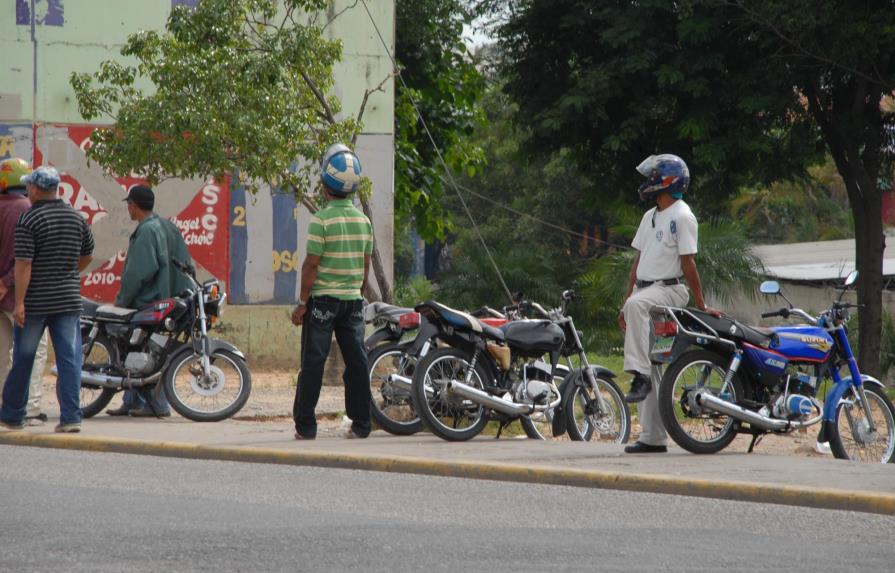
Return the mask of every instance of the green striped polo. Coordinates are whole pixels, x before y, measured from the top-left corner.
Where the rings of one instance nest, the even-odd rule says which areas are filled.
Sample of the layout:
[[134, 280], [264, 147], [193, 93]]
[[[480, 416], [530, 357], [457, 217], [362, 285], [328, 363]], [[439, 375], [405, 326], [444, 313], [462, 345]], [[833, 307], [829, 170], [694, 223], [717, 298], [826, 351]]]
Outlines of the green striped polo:
[[351, 199], [337, 199], [329, 201], [327, 205], [313, 216], [308, 229], [307, 246], [307, 254], [321, 257], [315, 282], [311, 290], [311, 296], [329, 296], [342, 300], [354, 300], [362, 298], [361, 290], [364, 274], [364, 256], [372, 254], [373, 238], [372, 225], [367, 217], [353, 205]]

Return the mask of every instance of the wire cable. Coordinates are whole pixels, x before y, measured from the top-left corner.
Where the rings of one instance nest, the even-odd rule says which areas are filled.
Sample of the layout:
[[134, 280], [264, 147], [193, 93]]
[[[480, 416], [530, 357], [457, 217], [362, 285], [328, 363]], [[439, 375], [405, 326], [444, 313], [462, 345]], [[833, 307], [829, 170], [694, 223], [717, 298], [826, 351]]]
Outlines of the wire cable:
[[[407, 95], [446, 174], [449, 181], [460, 201], [468, 217], [472, 223], [474, 229], [491, 264], [508, 298], [512, 305], [513, 297], [495, 260], [483, 237], [475, 220], [453, 177], [452, 173], [445, 160], [440, 149], [431, 133], [415, 99], [401, 75], [396, 75], [404, 88], [408, 91]], [[398, 70], [398, 64], [382, 34], [370, 10], [366, 0], [361, 0], [367, 14], [392, 64], [394, 70]]]
[[628, 245], [624, 245], [602, 240], [573, 230], [551, 222], [501, 203], [492, 198], [462, 185], [458, 185], [459, 189], [477, 197], [497, 207], [517, 215], [530, 219], [547, 227], [555, 229], [569, 235], [584, 239], [622, 250], [634, 250]]

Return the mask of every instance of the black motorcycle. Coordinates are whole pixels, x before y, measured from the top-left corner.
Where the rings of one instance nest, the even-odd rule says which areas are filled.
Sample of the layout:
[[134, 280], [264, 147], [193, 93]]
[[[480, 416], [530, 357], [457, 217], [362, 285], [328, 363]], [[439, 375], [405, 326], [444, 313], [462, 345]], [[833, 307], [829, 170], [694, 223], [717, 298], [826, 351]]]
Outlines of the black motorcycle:
[[199, 284], [193, 267], [175, 260], [173, 265], [189, 278], [193, 287], [176, 297], [158, 301], [137, 309], [123, 308], [83, 299], [81, 325], [84, 360], [81, 376], [81, 406], [84, 418], [94, 416], [105, 408], [117, 392], [131, 389], [140, 392], [152, 407], [151, 393], [163, 391], [174, 410], [186, 418], [196, 421], [219, 421], [235, 415], [247, 402], [251, 389], [251, 377], [244, 354], [232, 344], [208, 336], [208, 332], [221, 315], [226, 297], [215, 278]]
[[[523, 302], [517, 305], [521, 314], [532, 310], [544, 318], [535, 320], [514, 320], [496, 329], [470, 315], [433, 301], [422, 303], [415, 308], [437, 332], [434, 337], [447, 346], [428, 352], [415, 366], [411, 383], [412, 404], [425, 426], [438, 436], [449, 441], [467, 440], [480, 434], [490, 419], [499, 422], [498, 435], [510, 423], [519, 420], [529, 438], [542, 439], [568, 431], [573, 440], [599, 439], [619, 443], [627, 441], [630, 431], [630, 414], [611, 371], [589, 363], [580, 336], [566, 308], [576, 295], [570, 290], [562, 293], [562, 303], [559, 308], [547, 310], [537, 303]], [[580, 366], [568, 373], [562, 384], [556, 385], [560, 357], [578, 357]], [[549, 365], [542, 360], [544, 356], [549, 357]]]

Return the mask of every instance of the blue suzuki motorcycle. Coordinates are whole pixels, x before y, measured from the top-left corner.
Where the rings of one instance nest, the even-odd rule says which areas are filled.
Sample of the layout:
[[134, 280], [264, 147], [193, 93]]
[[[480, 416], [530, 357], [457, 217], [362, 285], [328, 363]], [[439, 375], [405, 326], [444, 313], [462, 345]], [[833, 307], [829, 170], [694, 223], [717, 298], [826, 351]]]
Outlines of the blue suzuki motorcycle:
[[650, 357], [654, 364], [667, 366], [661, 380], [658, 397], [660, 413], [669, 435], [681, 447], [693, 453], [715, 453], [727, 447], [738, 433], [752, 434], [749, 452], [765, 434], [781, 434], [820, 423], [819, 442], [828, 441], [836, 458], [882, 463], [892, 462], [895, 457], [895, 410], [881, 382], [860, 372], [846, 334], [849, 310], [857, 305], [841, 301], [845, 292], [858, 278], [855, 270], [846, 279], [841, 294], [828, 310], [815, 317], [789, 303], [774, 280], [761, 284], [761, 293], [782, 296], [789, 305], [776, 311], [764, 313], [762, 317], [800, 318], [808, 324], [765, 328], [745, 325], [727, 316], [716, 317], [692, 308], [656, 307], [651, 311], [655, 340]]

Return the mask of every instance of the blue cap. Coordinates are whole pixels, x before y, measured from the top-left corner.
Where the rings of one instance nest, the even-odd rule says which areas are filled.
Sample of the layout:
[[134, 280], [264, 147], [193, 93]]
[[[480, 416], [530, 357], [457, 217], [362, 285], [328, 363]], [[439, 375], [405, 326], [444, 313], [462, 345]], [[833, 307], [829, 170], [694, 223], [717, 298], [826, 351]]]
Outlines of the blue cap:
[[21, 178], [21, 183], [26, 185], [31, 184], [45, 190], [53, 190], [60, 184], [60, 177], [58, 172], [55, 168], [48, 166], [43, 166], [34, 170], [32, 173]]

